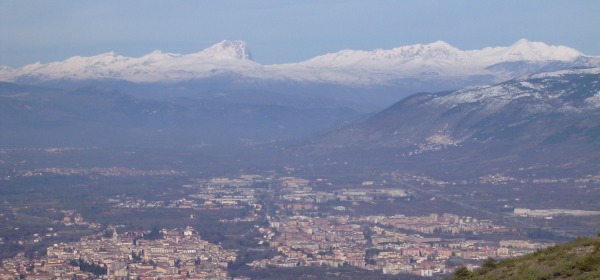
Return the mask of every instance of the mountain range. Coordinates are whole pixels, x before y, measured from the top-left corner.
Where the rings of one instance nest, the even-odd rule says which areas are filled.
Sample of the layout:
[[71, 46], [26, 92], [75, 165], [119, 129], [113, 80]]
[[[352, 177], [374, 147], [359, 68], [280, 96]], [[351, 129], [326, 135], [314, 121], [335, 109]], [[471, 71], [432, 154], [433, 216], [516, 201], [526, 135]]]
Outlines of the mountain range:
[[252, 56], [243, 41], [223, 41], [196, 54], [176, 55], [157, 51], [139, 58], [129, 58], [110, 53], [92, 57], [73, 57], [61, 62], [28, 65], [18, 69], [0, 68], [4, 82], [0, 82], [0, 145], [9, 147], [28, 146], [76, 146], [217, 147], [226, 149], [270, 146], [287, 154], [281, 158], [317, 156], [317, 161], [360, 162], [360, 166], [375, 165], [389, 169], [410, 168], [458, 173], [467, 170], [497, 170], [504, 168], [544, 168], [596, 173], [600, 161], [600, 101], [600, 58], [587, 56], [571, 48], [521, 40], [510, 46], [463, 52], [441, 41], [430, 44], [401, 47], [390, 50], [358, 51], [347, 50], [292, 64], [262, 65], [251, 60]]
[[298, 63], [264, 65], [254, 62], [245, 42], [241, 41], [223, 41], [197, 53], [184, 55], [155, 51], [138, 58], [125, 57], [112, 52], [89, 57], [74, 56], [63, 61], [44, 64], [38, 62], [15, 69], [4, 67], [0, 68], [0, 80], [15, 82], [37, 83], [55, 80], [71, 81], [92, 80], [119, 80], [137, 83], [170, 82], [170, 83], [227, 76], [240, 80], [289, 81], [334, 84], [348, 86], [395, 86], [413, 83], [453, 83], [460, 87], [480, 83], [495, 83], [530, 73], [576, 67], [584, 67], [600, 66], [600, 58], [587, 56], [574, 49], [563, 46], [550, 46], [541, 42], [533, 42], [523, 39], [507, 47], [490, 47], [479, 50], [462, 51], [442, 41], [432, 43], [398, 47], [388, 50], [379, 49], [370, 51], [352, 50], [345, 50], [320, 56]]

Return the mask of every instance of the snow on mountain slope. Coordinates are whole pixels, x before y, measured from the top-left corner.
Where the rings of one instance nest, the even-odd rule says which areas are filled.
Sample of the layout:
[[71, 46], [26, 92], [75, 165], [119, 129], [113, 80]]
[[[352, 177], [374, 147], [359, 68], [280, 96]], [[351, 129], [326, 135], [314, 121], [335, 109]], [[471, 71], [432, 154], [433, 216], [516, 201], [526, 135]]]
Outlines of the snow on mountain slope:
[[27, 65], [14, 71], [15, 79], [57, 80], [61, 79], [70, 80], [105, 79], [125, 80], [134, 82], [177, 81], [211, 77], [219, 74], [228, 73], [240, 74], [251, 73], [256, 76], [261, 74], [263, 66], [251, 60], [251, 56], [243, 41], [223, 41], [200, 52], [187, 55], [173, 54], [156, 51], [138, 58], [125, 57], [111, 52], [89, 57], [74, 56], [64, 61], [45, 64], [38, 63]]
[[[316, 80], [323, 79], [321, 73], [327, 73], [325, 79], [334, 80], [341, 83], [390, 83], [397, 79], [408, 78], [426, 79], [439, 78], [451, 78], [488, 75], [498, 76], [498, 81], [519, 76], [524, 73], [512, 74], [485, 68], [498, 64], [510, 62], [522, 62], [535, 63], [538, 68], [550, 62], [571, 62], [584, 55], [578, 51], [564, 46], [549, 46], [541, 42], [531, 42], [523, 39], [508, 47], [493, 47], [476, 50], [462, 51], [444, 42], [440, 41], [425, 45], [420, 44], [395, 48], [390, 50], [359, 51], [347, 50], [319, 56], [304, 62], [272, 66], [289, 78], [294, 79]], [[371, 74], [366, 76], [362, 73]]]
[[[521, 39], [509, 47], [505, 47], [485, 48], [480, 51], [467, 51], [467, 53], [472, 53], [474, 57], [484, 61], [485, 57], [490, 58], [490, 62], [498, 63], [508, 61], [517, 61], [521, 60], [530, 61], [571, 61], [584, 54], [574, 49], [563, 46], [550, 46], [542, 42], [531, 42], [525, 39]], [[500, 61], [492, 61], [495, 59]]]
[[230, 58], [241, 60], [252, 60], [251, 55], [249, 51], [245, 42], [239, 40], [233, 41], [229, 41], [225, 40], [206, 49], [196, 54], [191, 55], [195, 57], [200, 57], [220, 59], [232, 59]]
[[439, 171], [443, 174], [460, 174], [472, 172], [486, 174], [502, 169], [515, 170], [523, 168], [528, 171], [548, 168], [552, 172], [597, 172], [600, 153], [600, 68], [590, 69], [575, 69], [529, 75], [493, 85], [469, 87], [458, 91], [414, 94], [365, 119], [358, 120], [314, 139], [295, 150], [299, 154], [320, 154], [333, 162], [355, 161], [360, 154], [360, 166], [373, 164], [383, 167]]
[[[313, 147], [374, 149], [378, 147], [407, 149], [412, 154], [430, 151], [438, 151], [446, 147], [456, 147], [461, 144], [479, 144], [485, 150], [477, 150], [476, 154], [505, 145], [504, 149], [527, 147], [523, 150], [535, 151], [541, 143], [556, 143], [563, 142], [571, 149], [579, 150], [591, 155], [590, 151], [598, 151], [600, 122], [600, 68], [565, 70], [541, 74], [534, 74], [493, 85], [470, 87], [452, 92], [426, 93], [416, 94], [406, 98], [365, 120], [358, 121], [322, 137], [309, 146]], [[488, 147], [488, 140], [498, 141]]]
[[487, 83], [496, 82], [543, 70], [551, 66], [558, 69], [580, 66], [600, 66], [600, 58], [585, 56], [576, 50], [562, 46], [550, 46], [540, 42], [530, 42], [523, 39], [508, 47], [491, 47], [480, 50], [462, 51], [444, 42], [440, 41], [425, 45], [421, 44], [400, 47], [389, 50], [378, 49], [373, 51], [345, 50], [316, 57], [303, 62], [264, 66], [251, 60], [251, 55], [244, 41], [223, 41], [200, 52], [186, 55], [166, 53], [156, 51], [138, 58], [124, 57], [111, 52], [90, 57], [72, 57], [64, 61], [45, 64], [35, 63], [18, 69], [0, 68], [0, 80], [20, 81], [111, 79], [138, 82], [174, 82], [187, 80], [208, 78], [224, 74], [230, 74], [240, 77], [254, 79], [287, 80], [364, 86], [377, 85], [394, 85], [402, 83], [456, 80], [464, 80], [466, 84], [478, 84], [474, 80], [483, 80]]
[[431, 104], [448, 109], [474, 105], [490, 114], [503, 109], [509, 104], [520, 103], [524, 108], [523, 114], [536, 114], [553, 110], [563, 113], [580, 113], [586, 110], [593, 110], [597, 108], [600, 97], [600, 68], [592, 68], [588, 69], [573, 69], [527, 75], [527, 76], [490, 86], [478, 86], [470, 87], [431, 100]]

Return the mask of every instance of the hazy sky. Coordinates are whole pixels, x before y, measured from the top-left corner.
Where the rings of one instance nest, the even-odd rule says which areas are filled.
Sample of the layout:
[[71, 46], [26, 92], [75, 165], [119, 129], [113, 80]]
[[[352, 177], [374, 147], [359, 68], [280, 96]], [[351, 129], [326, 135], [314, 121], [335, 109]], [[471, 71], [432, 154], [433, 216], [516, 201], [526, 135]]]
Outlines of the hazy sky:
[[478, 49], [488, 46], [507, 46], [522, 38], [575, 48], [589, 55], [600, 55], [600, 0], [441, 0], [437, 1], [359, 0], [264, 0], [226, 0], [204, 1], [143, 0], [135, 1], [113, 0], [94, 1], [0, 0], [0, 65], [18, 67], [38, 61], [45, 63], [64, 59], [76, 55], [88, 56], [113, 51], [122, 55], [137, 57], [155, 50], [184, 54], [197, 52], [224, 39], [246, 41], [255, 61], [265, 64], [301, 61], [318, 55], [345, 49], [370, 50], [443, 40], [460, 49]]

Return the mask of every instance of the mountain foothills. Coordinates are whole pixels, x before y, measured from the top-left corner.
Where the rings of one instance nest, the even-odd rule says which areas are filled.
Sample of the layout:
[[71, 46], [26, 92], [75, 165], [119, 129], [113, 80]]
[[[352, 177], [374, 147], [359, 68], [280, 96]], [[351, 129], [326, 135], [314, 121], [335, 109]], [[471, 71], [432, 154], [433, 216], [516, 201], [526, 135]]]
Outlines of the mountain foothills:
[[70, 90], [21, 85], [0, 82], [0, 145], [7, 147], [74, 146], [127, 147], [250, 147], [263, 144], [295, 141], [331, 130], [344, 122], [359, 117], [358, 112], [322, 98], [316, 101], [306, 97], [302, 98], [264, 91], [200, 91], [191, 96], [177, 95], [162, 97], [134, 94], [102, 87], [91, 86]]
[[[376, 115], [333, 132], [306, 146], [315, 151], [324, 150], [328, 151], [335, 150], [345, 154], [348, 150], [364, 150], [377, 155], [377, 160], [388, 164], [428, 159], [437, 164], [447, 161], [448, 166], [468, 166], [470, 161], [481, 167], [488, 164], [492, 166], [502, 165], [525, 168], [536, 164], [568, 169], [588, 169], [591, 173], [598, 165], [600, 146], [600, 67], [533, 74], [494, 85], [475, 86], [456, 91], [435, 93], [423, 93], [410, 96]], [[392, 149], [393, 153], [376, 153]]]

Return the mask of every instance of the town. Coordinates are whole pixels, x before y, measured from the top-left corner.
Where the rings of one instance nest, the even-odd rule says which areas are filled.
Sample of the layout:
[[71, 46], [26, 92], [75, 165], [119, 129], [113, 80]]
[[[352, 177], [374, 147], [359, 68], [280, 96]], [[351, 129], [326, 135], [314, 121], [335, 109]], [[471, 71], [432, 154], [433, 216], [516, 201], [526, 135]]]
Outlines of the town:
[[[237, 177], [217, 177], [206, 179], [196, 179], [178, 188], [179, 198], [152, 200], [123, 195], [110, 196], [105, 202], [116, 210], [144, 211], [144, 209], [189, 211], [188, 222], [193, 225], [197, 216], [205, 211], [242, 211], [244, 215], [219, 219], [219, 223], [251, 225], [255, 250], [272, 250], [273, 256], [266, 258], [254, 259], [242, 264], [252, 269], [283, 268], [306, 266], [351, 267], [393, 275], [404, 273], [422, 276], [446, 275], [463, 265], [473, 270], [484, 260], [520, 256], [555, 244], [555, 242], [530, 240], [514, 225], [497, 224], [492, 220], [450, 213], [423, 213], [419, 215], [361, 213], [360, 208], [382, 202], [401, 204], [409, 203], [420, 195], [412, 190], [395, 187], [386, 181], [364, 181], [354, 186], [336, 186], [327, 178], [307, 179], [290, 176], [244, 174]], [[81, 237], [75, 242], [58, 242], [47, 248], [44, 256], [32, 259], [21, 254], [3, 260], [0, 275], [6, 279], [21, 277], [40, 279], [104, 278], [109, 279], [229, 279], [228, 267], [239, 260], [236, 249], [228, 249], [204, 239], [197, 229], [189, 225], [178, 228], [156, 228], [151, 231], [126, 229], [122, 226], [87, 222], [86, 217], [74, 210], [55, 211], [62, 218], [53, 223], [58, 225], [86, 229], [95, 233]], [[446, 184], [427, 177], [403, 176], [415, 182], [426, 182], [430, 185]], [[56, 237], [57, 233], [47, 228], [47, 234], [35, 235], [37, 242]], [[531, 213], [517, 207], [515, 217]], [[488, 180], [498, 178], [500, 183], [507, 180], [493, 175]], [[571, 213], [553, 211], [554, 216]]]

